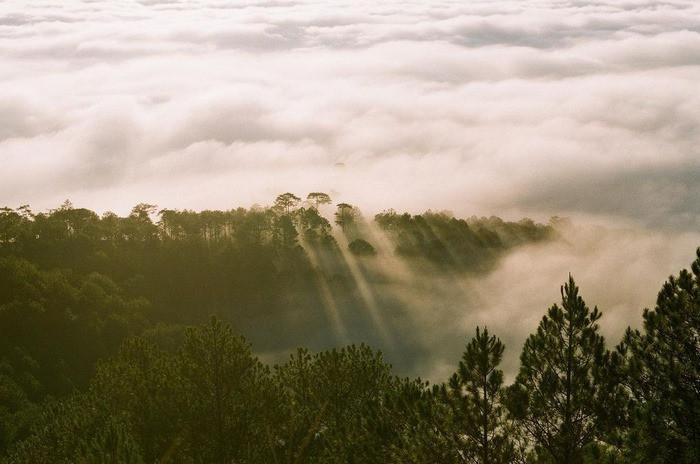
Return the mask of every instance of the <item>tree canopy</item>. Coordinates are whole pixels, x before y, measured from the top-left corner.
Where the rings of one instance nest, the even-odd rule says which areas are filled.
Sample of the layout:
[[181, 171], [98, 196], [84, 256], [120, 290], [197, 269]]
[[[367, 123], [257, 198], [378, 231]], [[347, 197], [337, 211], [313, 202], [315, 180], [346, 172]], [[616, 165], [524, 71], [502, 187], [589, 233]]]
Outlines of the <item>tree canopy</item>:
[[[406, 265], [441, 275], [494, 271], [498, 259], [514, 247], [554, 238], [553, 228], [530, 221], [506, 222], [496, 218], [458, 219], [447, 213], [403, 214], [387, 211], [369, 220], [348, 203], [339, 205], [335, 228], [319, 209], [329, 198], [314, 192], [303, 205], [295, 194], [281, 194], [273, 206], [223, 211], [177, 211], [140, 203], [125, 217], [78, 208], [68, 202], [49, 212], [35, 213], [27, 206], [0, 209], [0, 463], [71, 463], [75, 462], [340, 463], [697, 463], [700, 455], [700, 252], [691, 267], [664, 283], [654, 308], [643, 312], [644, 327], [628, 331], [618, 345], [609, 348], [600, 333], [603, 313], [587, 305], [571, 275], [561, 288], [561, 302], [550, 307], [522, 348], [518, 374], [508, 386], [500, 364], [508, 348], [495, 333], [480, 327], [465, 342], [462, 360], [455, 359], [454, 374], [432, 385], [419, 378], [399, 378], [385, 356], [365, 343], [345, 344], [332, 332], [336, 322], [345, 322], [345, 336], [367, 335], [377, 315], [357, 310], [370, 304], [383, 316], [402, 309], [382, 292], [387, 278], [376, 261], [388, 252]], [[406, 328], [388, 327], [401, 350]], [[269, 352], [288, 352], [288, 358], [270, 359]]]

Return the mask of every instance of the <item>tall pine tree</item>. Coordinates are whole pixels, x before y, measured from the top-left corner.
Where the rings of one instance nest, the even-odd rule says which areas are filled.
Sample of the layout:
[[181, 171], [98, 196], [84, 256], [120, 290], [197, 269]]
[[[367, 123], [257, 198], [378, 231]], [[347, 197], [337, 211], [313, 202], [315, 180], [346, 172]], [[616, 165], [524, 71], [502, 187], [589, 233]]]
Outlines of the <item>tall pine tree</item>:
[[633, 426], [628, 438], [627, 450], [631, 462], [688, 464], [700, 462], [700, 249], [697, 250], [697, 258], [692, 265], [692, 271], [682, 270], [678, 277], [670, 277], [660, 290], [655, 310], [644, 310], [644, 332], [628, 330], [620, 349], [627, 356], [628, 378], [634, 405], [632, 418]]
[[512, 460], [513, 446], [508, 437], [504, 425], [504, 412], [502, 401], [503, 371], [498, 368], [503, 356], [504, 346], [500, 339], [490, 334], [486, 328], [482, 331], [477, 327], [475, 337], [471, 339], [467, 345], [457, 372], [451, 377], [447, 394], [449, 402], [453, 407], [456, 430], [455, 436], [459, 437], [460, 454], [469, 462], [477, 464], [485, 464], [506, 463]]
[[553, 305], [540, 323], [536, 333], [529, 337], [523, 348], [520, 371], [510, 391], [509, 408], [514, 417], [530, 438], [540, 459], [556, 463], [576, 464], [582, 462], [584, 448], [597, 438], [601, 420], [601, 408], [604, 392], [600, 366], [605, 358], [604, 339], [598, 332], [597, 322], [601, 315], [597, 308], [590, 310], [580, 295], [572, 276], [561, 289], [562, 305]]

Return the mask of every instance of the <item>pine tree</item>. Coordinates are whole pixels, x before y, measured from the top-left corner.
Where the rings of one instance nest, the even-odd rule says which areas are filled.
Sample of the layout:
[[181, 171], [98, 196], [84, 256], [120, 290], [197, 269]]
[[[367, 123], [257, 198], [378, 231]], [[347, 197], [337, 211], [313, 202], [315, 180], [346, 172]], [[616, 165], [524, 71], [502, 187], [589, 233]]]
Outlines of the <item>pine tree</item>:
[[210, 324], [187, 330], [184, 344], [178, 356], [179, 370], [182, 380], [181, 408], [186, 412], [187, 435], [192, 452], [205, 462], [224, 463], [235, 462], [262, 448], [262, 433], [258, 432], [259, 420], [265, 417], [262, 412], [265, 402], [267, 379], [268, 372], [252, 354], [250, 345], [241, 337], [236, 336], [229, 325], [212, 316]]
[[351, 346], [313, 354], [301, 348], [284, 364], [275, 368], [276, 380], [284, 389], [281, 399], [289, 408], [287, 422], [281, 425], [282, 440], [287, 447], [285, 459], [289, 462], [357, 463], [380, 462], [382, 439], [376, 432], [377, 423], [383, 422], [381, 416], [384, 397], [396, 381], [390, 374], [390, 366], [384, 362], [381, 353], [375, 352], [365, 345]]
[[692, 265], [692, 271], [682, 270], [678, 277], [670, 277], [660, 290], [655, 310], [644, 310], [644, 332], [628, 330], [620, 349], [627, 357], [627, 362], [630, 390], [634, 401], [633, 428], [628, 439], [628, 452], [632, 462], [654, 463], [659, 462], [671, 462], [682, 464], [700, 462], [700, 248], [696, 260]]
[[509, 408], [511, 413], [532, 441], [539, 456], [543, 459], [558, 463], [576, 464], [582, 462], [584, 447], [594, 442], [598, 436], [602, 420], [601, 407], [606, 394], [600, 368], [605, 359], [604, 339], [598, 332], [597, 322], [601, 315], [597, 308], [590, 310], [580, 295], [572, 276], [561, 289], [562, 306], [553, 305], [540, 323], [536, 333], [531, 335], [526, 342], [521, 355], [521, 367], [515, 383], [510, 389]]
[[448, 400], [453, 407], [455, 423], [461, 453], [468, 462], [481, 464], [504, 463], [510, 462], [513, 456], [513, 446], [506, 434], [502, 401], [503, 371], [498, 369], [503, 356], [504, 346], [500, 339], [490, 334], [486, 328], [482, 331], [477, 327], [475, 336], [467, 345], [457, 372], [449, 381]]

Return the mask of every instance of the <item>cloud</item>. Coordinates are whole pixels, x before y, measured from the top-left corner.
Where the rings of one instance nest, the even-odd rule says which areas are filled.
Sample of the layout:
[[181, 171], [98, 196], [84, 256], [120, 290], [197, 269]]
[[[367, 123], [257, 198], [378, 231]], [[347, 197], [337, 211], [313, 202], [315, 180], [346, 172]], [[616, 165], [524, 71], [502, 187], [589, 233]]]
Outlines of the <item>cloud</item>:
[[[77, 2], [27, 6], [22, 2], [5, 2], [0, 9], [0, 45], [5, 98], [0, 101], [0, 152], [7, 161], [0, 188], [5, 203], [32, 203], [42, 209], [68, 198], [98, 209], [106, 207], [94, 201], [124, 191], [107, 206], [125, 212], [137, 183], [142, 200], [166, 203], [181, 192], [184, 178], [201, 179], [208, 174], [224, 183], [250, 185], [245, 198], [267, 203], [271, 191], [260, 179], [281, 190], [302, 189], [300, 177], [372, 208], [396, 207], [414, 210], [449, 207], [460, 214], [501, 212], [542, 217], [551, 214], [618, 215], [648, 226], [696, 227], [700, 213], [692, 174], [697, 172], [700, 103], [695, 88], [700, 72], [700, 7], [691, 1], [463, 2], [412, 4], [401, 2], [248, 2], [237, 4], [206, 0], [187, 2], [143, 2], [127, 5], [104, 2]], [[239, 203], [236, 197], [217, 194], [183, 206], [203, 208]]]
[[519, 250], [505, 258], [500, 268], [487, 278], [472, 283], [469, 290], [477, 295], [473, 304], [480, 310], [464, 314], [462, 327], [469, 333], [476, 324], [487, 325], [503, 338], [509, 349], [504, 368], [511, 375], [517, 370], [519, 353], [527, 336], [534, 332], [541, 318], [552, 304], [561, 302], [558, 285], [563, 285], [571, 272], [580, 288], [582, 296], [591, 309], [596, 305], [603, 314], [599, 325], [609, 349], [619, 344], [626, 327], [641, 327], [643, 308], [654, 308], [657, 293], [668, 276], [677, 274], [680, 269], [689, 267], [700, 239], [700, 235], [695, 232], [691, 233], [666, 232], [662, 234], [637, 229], [619, 228], [583, 227], [579, 226], [562, 232], [566, 238], [563, 242], [529, 247]]
[[[653, 308], [657, 293], [668, 276], [688, 267], [700, 238], [698, 233], [657, 232], [625, 227], [577, 226], [561, 225], [562, 240], [521, 247], [505, 257], [494, 271], [487, 276], [449, 275], [409, 269], [408, 273], [403, 273], [389, 265], [384, 287], [375, 291], [383, 296], [392, 295], [401, 302], [401, 311], [385, 313], [392, 319], [387, 324], [398, 334], [412, 334], [411, 337], [399, 337], [400, 346], [381, 345], [387, 357], [403, 373], [423, 376], [435, 381], [444, 381], [454, 372], [469, 337], [473, 337], [476, 326], [488, 327], [490, 332], [502, 339], [506, 346], [503, 367], [509, 382], [517, 374], [520, 353], [527, 337], [534, 332], [549, 307], [556, 303], [561, 305], [559, 286], [565, 283], [570, 272], [579, 286], [581, 294], [590, 308], [597, 306], [603, 315], [599, 325], [609, 349], [619, 343], [627, 327], [641, 327], [643, 308]], [[386, 260], [385, 254], [376, 259]]]

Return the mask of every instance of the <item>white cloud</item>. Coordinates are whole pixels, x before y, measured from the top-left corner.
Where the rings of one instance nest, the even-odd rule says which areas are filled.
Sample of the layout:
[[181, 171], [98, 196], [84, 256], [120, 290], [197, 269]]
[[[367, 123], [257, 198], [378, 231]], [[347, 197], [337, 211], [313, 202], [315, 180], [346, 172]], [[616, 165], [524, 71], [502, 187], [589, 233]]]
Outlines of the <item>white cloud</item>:
[[[0, 100], [0, 152], [6, 163], [0, 175], [0, 197], [9, 205], [29, 202], [44, 209], [68, 197], [89, 207], [128, 210], [135, 183], [144, 199], [171, 206], [209, 207], [240, 203], [245, 199], [216, 192], [185, 205], [169, 204], [186, 179], [203, 181], [208, 173], [231, 184], [248, 185], [246, 199], [268, 202], [271, 188], [306, 190], [298, 175], [371, 208], [451, 208], [460, 213], [505, 211], [511, 214], [613, 214], [648, 224], [662, 222], [691, 228], [699, 224], [698, 189], [687, 173], [698, 173], [700, 103], [696, 88], [700, 73], [700, 8], [694, 1], [465, 2], [223, 2], [203, 1], [119, 3], [107, 2], [4, 2], [0, 9], [0, 45], [4, 96]], [[94, 202], [119, 193], [104, 205]]]

